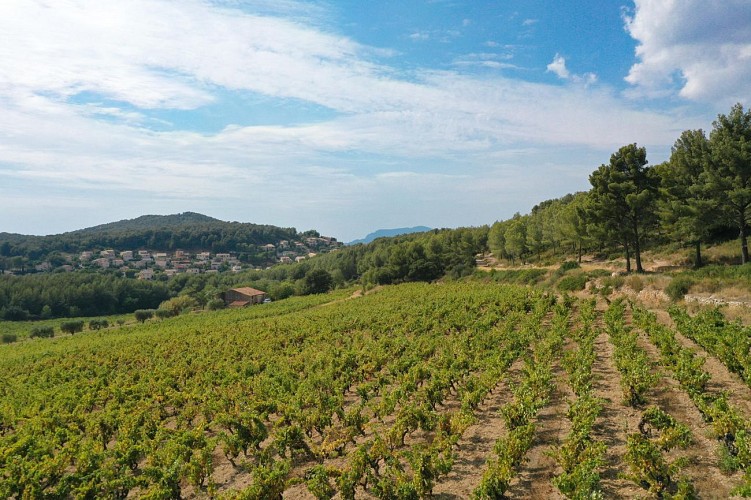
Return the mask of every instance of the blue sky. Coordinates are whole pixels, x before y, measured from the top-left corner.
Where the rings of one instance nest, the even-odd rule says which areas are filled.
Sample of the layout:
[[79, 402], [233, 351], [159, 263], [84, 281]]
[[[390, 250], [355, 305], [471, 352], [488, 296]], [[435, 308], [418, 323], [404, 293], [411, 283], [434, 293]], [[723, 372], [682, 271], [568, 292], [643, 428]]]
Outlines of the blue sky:
[[0, 4], [0, 223], [0, 231], [51, 234], [141, 215], [196, 211], [222, 219], [315, 229], [346, 241], [380, 228], [422, 225], [441, 227], [488, 224], [528, 210], [540, 201], [588, 188], [587, 176], [622, 145], [634, 142], [646, 146], [651, 164], [662, 162], [682, 129], [711, 128], [712, 119], [751, 96], [751, 4], [746, 0], [527, 1], [389, 0], [372, 2], [271, 0], [6, 0]]

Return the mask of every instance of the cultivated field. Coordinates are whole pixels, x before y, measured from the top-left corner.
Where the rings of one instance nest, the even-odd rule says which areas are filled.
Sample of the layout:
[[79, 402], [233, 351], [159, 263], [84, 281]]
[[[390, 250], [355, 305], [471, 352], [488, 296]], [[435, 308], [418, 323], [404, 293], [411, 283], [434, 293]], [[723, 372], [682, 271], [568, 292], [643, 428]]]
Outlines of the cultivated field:
[[751, 465], [751, 343], [748, 330], [711, 311], [691, 317], [679, 308], [654, 313], [626, 303], [559, 297], [531, 287], [462, 282], [390, 286], [355, 296], [350, 291], [282, 301], [250, 309], [182, 316], [137, 326], [20, 342], [0, 347], [0, 498], [209, 498], [473, 498], [631, 498], [637, 497], [722, 498], [751, 491], [744, 473]]

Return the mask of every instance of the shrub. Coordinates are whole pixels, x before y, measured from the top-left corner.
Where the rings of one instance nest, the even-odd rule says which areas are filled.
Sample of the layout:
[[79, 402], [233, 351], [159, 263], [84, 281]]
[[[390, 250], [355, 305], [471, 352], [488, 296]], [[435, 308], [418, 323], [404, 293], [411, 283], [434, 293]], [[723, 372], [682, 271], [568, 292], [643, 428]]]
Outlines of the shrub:
[[641, 277], [636, 275], [631, 275], [625, 279], [625, 285], [632, 289], [636, 293], [640, 292], [644, 287], [644, 283]]
[[675, 276], [665, 289], [665, 293], [674, 301], [681, 300], [688, 292], [690, 288], [694, 283], [692, 279], [686, 276]]
[[577, 273], [564, 276], [558, 281], [557, 288], [561, 291], [578, 291], [584, 289], [587, 281], [587, 276], [583, 273]]
[[31, 338], [49, 338], [54, 336], [54, 327], [50, 326], [39, 326], [31, 329], [30, 335]]
[[98, 330], [102, 328], [106, 328], [109, 327], [109, 322], [105, 319], [92, 319], [89, 323], [89, 329], [92, 330]]
[[557, 269], [563, 273], [567, 271], [571, 271], [573, 269], [580, 269], [581, 267], [577, 261], [573, 260], [567, 260]]
[[17, 335], [12, 333], [3, 333], [0, 337], [0, 341], [4, 344], [8, 344], [13, 343], [17, 341]]
[[[198, 307], [197, 301], [193, 298], [187, 295], [181, 295], [168, 300], [161, 303], [158, 310], [164, 310], [168, 311], [170, 316], [176, 316], [184, 312], [189, 311]], [[163, 318], [158, 312], [157, 317]]]
[[160, 308], [154, 311], [154, 315], [159, 319], [165, 319], [171, 317], [175, 315], [169, 310]]
[[226, 306], [223, 300], [218, 298], [216, 298], [208, 301], [206, 305], [206, 309], [212, 311], [222, 309]]
[[62, 333], [68, 333], [72, 334], [83, 331], [84, 325], [84, 320], [75, 320], [73, 321], [69, 321], [63, 322], [60, 326]]
[[141, 309], [134, 312], [135, 319], [141, 323], [143, 323], [147, 320], [153, 317], [155, 311], [152, 309]]

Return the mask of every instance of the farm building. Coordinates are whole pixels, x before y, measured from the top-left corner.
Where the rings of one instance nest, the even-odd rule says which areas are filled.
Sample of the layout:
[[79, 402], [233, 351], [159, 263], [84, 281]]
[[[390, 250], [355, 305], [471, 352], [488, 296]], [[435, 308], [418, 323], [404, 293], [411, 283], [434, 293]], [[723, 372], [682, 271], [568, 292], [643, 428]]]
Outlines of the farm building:
[[226, 306], [231, 307], [243, 307], [249, 305], [261, 303], [267, 298], [266, 292], [248, 287], [238, 288], [227, 290], [222, 296]]

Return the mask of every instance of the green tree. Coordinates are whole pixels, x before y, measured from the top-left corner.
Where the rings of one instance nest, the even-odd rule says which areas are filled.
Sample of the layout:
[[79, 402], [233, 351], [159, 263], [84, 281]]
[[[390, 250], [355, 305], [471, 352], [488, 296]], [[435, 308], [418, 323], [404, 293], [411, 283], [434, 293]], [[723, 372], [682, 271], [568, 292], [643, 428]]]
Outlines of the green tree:
[[488, 245], [491, 252], [498, 259], [505, 257], [505, 237], [506, 221], [497, 221], [490, 228], [488, 236]]
[[557, 219], [562, 240], [572, 245], [577, 254], [577, 262], [581, 263], [584, 243], [589, 243], [587, 227], [588, 218], [587, 215], [587, 208], [589, 200], [587, 193], [581, 192], [573, 195], [569, 203], [562, 207]]
[[711, 152], [710, 161], [704, 172], [704, 187], [710, 199], [714, 201], [721, 210], [725, 219], [738, 227], [741, 245], [742, 263], [750, 262], [747, 241], [747, 228], [751, 214], [751, 110], [744, 112], [742, 104], [735, 104], [728, 115], [719, 115], [710, 134], [709, 143]]
[[516, 257], [523, 262], [524, 256], [528, 253], [527, 240], [527, 230], [526, 217], [523, 217], [517, 212], [508, 224], [505, 234], [505, 245], [506, 251], [513, 261]]
[[709, 142], [702, 130], [689, 130], [683, 132], [672, 148], [670, 160], [654, 167], [660, 178], [660, 197], [658, 201], [658, 211], [663, 229], [673, 239], [693, 244], [695, 248], [695, 258], [694, 267], [702, 267], [701, 243], [708, 238], [710, 230], [716, 223], [718, 216], [717, 204], [708, 197], [701, 178], [709, 164], [710, 154]]
[[84, 327], [84, 320], [74, 320], [70, 321], [63, 322], [60, 326], [60, 328], [63, 333], [68, 333], [72, 334], [82, 332]]
[[142, 309], [140, 310], [136, 310], [134, 313], [135, 319], [140, 322], [143, 323], [148, 319], [152, 318], [154, 315], [154, 310], [149, 309], [145, 310], [146, 309]]
[[332, 276], [328, 271], [321, 269], [316, 269], [308, 272], [303, 280], [303, 286], [304, 294], [313, 294], [326, 293], [331, 289], [333, 282]]
[[626, 256], [627, 272], [631, 271], [630, 252], [633, 248], [637, 272], [643, 272], [641, 260], [641, 250], [645, 237], [655, 221], [655, 206], [659, 181], [652, 168], [647, 167], [646, 148], [631, 144], [622, 147], [612, 155], [608, 165], [602, 165], [590, 175], [589, 179], [592, 186], [590, 193], [591, 211], [596, 223], [603, 229], [607, 238], [622, 245]]

